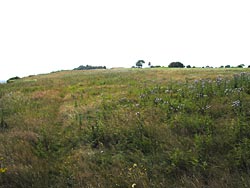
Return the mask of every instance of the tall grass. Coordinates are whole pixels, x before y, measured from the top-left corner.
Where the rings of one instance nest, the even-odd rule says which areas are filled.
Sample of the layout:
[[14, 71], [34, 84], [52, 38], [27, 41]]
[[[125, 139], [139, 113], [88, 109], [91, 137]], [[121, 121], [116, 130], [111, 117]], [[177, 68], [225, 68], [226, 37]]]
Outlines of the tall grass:
[[140, 70], [123, 69], [119, 70], [66, 71], [36, 76], [31, 82], [28, 78], [24, 78], [10, 84], [0, 84], [0, 106], [1, 110], [0, 141], [0, 187], [139, 187], [250, 187], [249, 175], [250, 161], [250, 72], [246, 69], [151, 69]]

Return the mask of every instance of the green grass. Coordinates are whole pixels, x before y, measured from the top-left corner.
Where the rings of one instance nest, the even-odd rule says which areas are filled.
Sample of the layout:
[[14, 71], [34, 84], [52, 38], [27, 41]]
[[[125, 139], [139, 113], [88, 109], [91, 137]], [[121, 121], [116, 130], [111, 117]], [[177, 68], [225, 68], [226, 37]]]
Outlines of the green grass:
[[174, 69], [160, 68], [158, 69], [127, 69], [83, 71], [65, 71], [19, 79], [11, 84], [0, 84], [0, 187], [87, 187], [115, 187], [120, 188], [137, 187], [250, 187], [250, 69]]

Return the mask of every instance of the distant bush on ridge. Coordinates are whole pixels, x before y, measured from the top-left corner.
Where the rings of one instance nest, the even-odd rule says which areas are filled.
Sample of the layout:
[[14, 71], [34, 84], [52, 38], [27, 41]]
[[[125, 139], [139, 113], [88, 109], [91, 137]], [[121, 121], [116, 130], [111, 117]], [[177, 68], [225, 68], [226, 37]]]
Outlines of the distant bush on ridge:
[[20, 79], [20, 77], [16, 76], [17, 77], [13, 77], [7, 80], [7, 83], [9, 83], [13, 82], [18, 79]]
[[150, 66], [150, 68], [161, 68], [161, 66], [159, 65], [155, 65], [157, 66]]
[[173, 62], [169, 64], [168, 67], [171, 68], [184, 68], [185, 66], [180, 62]]
[[73, 69], [74, 70], [86, 70], [99, 69], [106, 69], [106, 66], [95, 66], [87, 65], [85, 66], [81, 65], [77, 68]]

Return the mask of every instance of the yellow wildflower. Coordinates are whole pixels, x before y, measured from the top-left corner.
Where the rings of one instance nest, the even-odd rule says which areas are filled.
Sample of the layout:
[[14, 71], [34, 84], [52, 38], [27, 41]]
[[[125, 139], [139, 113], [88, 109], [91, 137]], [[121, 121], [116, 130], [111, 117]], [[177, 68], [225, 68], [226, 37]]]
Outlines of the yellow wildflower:
[[5, 173], [7, 169], [8, 168], [0, 168], [0, 173]]

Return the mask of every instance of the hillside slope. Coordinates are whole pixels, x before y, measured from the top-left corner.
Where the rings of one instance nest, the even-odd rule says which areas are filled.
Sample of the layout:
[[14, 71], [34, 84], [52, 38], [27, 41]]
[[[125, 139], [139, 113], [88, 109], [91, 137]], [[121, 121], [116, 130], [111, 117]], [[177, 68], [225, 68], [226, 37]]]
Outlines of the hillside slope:
[[250, 69], [117, 69], [115, 70], [65, 71], [23, 78], [9, 84], [0, 84], [0, 187], [117, 187], [239, 187], [250, 187], [250, 181], [249, 173], [250, 167]]

